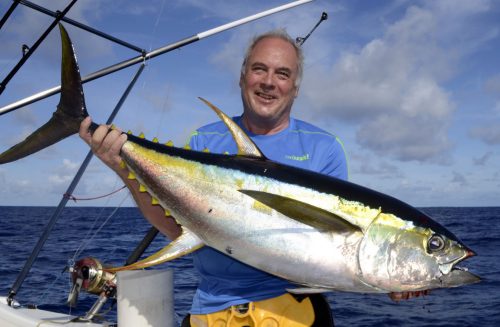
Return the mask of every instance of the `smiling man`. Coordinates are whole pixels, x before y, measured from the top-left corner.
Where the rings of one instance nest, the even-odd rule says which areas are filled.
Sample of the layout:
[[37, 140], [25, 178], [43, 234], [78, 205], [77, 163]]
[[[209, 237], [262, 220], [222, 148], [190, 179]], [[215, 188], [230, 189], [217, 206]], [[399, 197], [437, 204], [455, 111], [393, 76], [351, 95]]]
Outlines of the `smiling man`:
[[[347, 179], [347, 166], [345, 153], [340, 142], [335, 136], [308, 123], [291, 117], [292, 106], [298, 94], [303, 70], [303, 57], [302, 50], [286, 32], [278, 29], [256, 37], [248, 48], [242, 65], [239, 83], [243, 106], [243, 115], [232, 118], [253, 140], [266, 157], [275, 161], [333, 176], [338, 178]], [[259, 325], [267, 320], [281, 321], [279, 326], [332, 326], [333, 322], [330, 308], [322, 295], [292, 296], [286, 290], [297, 287], [286, 281], [243, 264], [213, 249], [206, 247], [194, 253], [194, 264], [202, 277], [194, 298], [191, 313], [191, 326], [211, 326], [210, 321], [238, 321], [243, 326], [253, 324], [251, 319], [259, 319]], [[222, 121], [199, 128], [191, 137], [190, 146], [197, 150], [208, 149], [212, 152], [237, 154], [237, 148], [232, 136]]]

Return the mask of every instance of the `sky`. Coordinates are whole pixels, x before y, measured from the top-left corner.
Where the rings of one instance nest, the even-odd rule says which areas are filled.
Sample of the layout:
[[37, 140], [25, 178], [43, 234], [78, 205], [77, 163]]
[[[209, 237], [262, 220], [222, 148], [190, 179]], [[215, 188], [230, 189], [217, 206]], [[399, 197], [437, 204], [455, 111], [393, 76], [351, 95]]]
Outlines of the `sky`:
[[[396, 197], [414, 206], [500, 206], [500, 2], [492, 0], [365, 1], [347, 0], [333, 1], [318, 0], [209, 37], [147, 61], [145, 69], [115, 120], [116, 125], [135, 134], [144, 133], [149, 140], [156, 136], [163, 142], [171, 140], [178, 146], [184, 145], [193, 130], [218, 118], [196, 98], [204, 97], [230, 115], [239, 115], [242, 109], [238, 80], [242, 56], [250, 39], [255, 35], [276, 28], [285, 28], [292, 37], [306, 36], [325, 11], [328, 16], [304, 44], [305, 70], [299, 96], [294, 103], [293, 115], [337, 135], [343, 142], [348, 156], [350, 181]], [[145, 50], [150, 51], [230, 22], [287, 3], [286, 1], [264, 0], [251, 1], [153, 0], [147, 2], [79, 0], [66, 16]], [[89, 149], [78, 136], [72, 136], [51, 147], [22, 160], [0, 166], [0, 205], [57, 206]], [[60, 84], [60, 43], [58, 31], [54, 29], [9, 83], [0, 97], [0, 108]], [[0, 79], [4, 78], [20, 59], [22, 44], [31, 46], [51, 23], [51, 17], [19, 5], [0, 31]], [[82, 76], [137, 56], [137, 52], [65, 24], [75, 48]], [[50, 118], [59, 100], [58, 94], [0, 116], [0, 151], [4, 150], [20, 141]], [[137, 70], [136, 65], [85, 84], [84, 89], [88, 111], [96, 122], [105, 122]], [[122, 182], [106, 167], [94, 157], [73, 194], [77, 198], [97, 197], [121, 188]], [[69, 203], [76, 206], [133, 205], [125, 190], [98, 200]], [[31, 1], [51, 10], [63, 10], [69, 1]], [[1, 1], [0, 9], [1, 16], [9, 9], [12, 1]]]

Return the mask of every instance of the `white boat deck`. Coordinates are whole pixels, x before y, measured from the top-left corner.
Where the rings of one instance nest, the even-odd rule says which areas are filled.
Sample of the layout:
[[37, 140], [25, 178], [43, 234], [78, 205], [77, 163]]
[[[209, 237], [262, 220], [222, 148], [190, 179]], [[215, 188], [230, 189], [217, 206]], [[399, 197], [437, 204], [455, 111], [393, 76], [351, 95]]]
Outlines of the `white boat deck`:
[[115, 323], [106, 323], [100, 324], [89, 322], [71, 322], [75, 318], [74, 316], [58, 313], [37, 309], [32, 309], [20, 306], [17, 302], [12, 307], [7, 304], [7, 297], [1, 295], [0, 300], [0, 326], [5, 327], [29, 327], [34, 326], [38, 327], [59, 326], [71, 326], [69, 327], [78, 326], [92, 327], [103, 326], [113, 326]]

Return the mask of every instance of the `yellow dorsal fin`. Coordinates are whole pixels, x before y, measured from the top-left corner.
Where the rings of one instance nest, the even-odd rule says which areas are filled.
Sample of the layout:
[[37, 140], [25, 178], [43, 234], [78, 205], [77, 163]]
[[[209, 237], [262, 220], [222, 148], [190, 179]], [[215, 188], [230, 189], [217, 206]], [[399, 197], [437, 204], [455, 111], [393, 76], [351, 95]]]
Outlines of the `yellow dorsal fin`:
[[211, 103], [203, 98], [199, 97], [199, 99], [207, 105], [215, 112], [228, 128], [236, 142], [238, 149], [238, 155], [253, 156], [251, 157], [265, 158], [261, 151], [257, 146], [250, 138], [232, 119]]

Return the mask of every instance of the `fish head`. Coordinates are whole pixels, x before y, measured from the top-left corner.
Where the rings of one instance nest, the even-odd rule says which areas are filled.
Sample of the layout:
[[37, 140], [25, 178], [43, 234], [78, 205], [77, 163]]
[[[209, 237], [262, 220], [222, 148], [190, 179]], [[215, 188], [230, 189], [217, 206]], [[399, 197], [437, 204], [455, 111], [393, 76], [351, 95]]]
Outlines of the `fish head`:
[[476, 254], [467, 247], [455, 236], [437, 223], [416, 225], [414, 221], [403, 220], [393, 215], [381, 214], [367, 229], [359, 250], [359, 264], [363, 282], [386, 292], [397, 292], [426, 290], [430, 289], [456, 287], [478, 282], [480, 278], [464, 269], [457, 267], [458, 263]]

